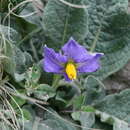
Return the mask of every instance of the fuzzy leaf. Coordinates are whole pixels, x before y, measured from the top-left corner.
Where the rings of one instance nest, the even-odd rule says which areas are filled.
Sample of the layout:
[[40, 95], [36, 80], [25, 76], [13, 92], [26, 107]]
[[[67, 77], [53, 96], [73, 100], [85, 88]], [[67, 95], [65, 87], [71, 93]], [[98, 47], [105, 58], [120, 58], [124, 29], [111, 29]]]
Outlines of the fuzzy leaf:
[[63, 118], [56, 113], [57, 112], [52, 111], [53, 114], [46, 112], [44, 115], [44, 119], [46, 120], [42, 121], [48, 126], [54, 130], [77, 130], [75, 126], [72, 125], [71, 121], [68, 120]]
[[76, 112], [72, 113], [72, 118], [77, 121], [80, 121], [81, 125], [83, 128], [82, 130], [89, 130], [91, 128], [95, 121], [95, 117], [94, 113], [89, 112], [85, 112], [79, 111], [81, 112]]
[[52, 128], [51, 128], [45, 124], [40, 122], [39, 118], [36, 117], [34, 121], [30, 121], [26, 122], [25, 121], [24, 130], [33, 130], [31, 129], [40, 130], [52, 130]]
[[129, 118], [130, 110], [130, 89], [127, 89], [123, 91], [118, 94], [114, 94], [106, 96], [103, 100], [96, 104], [95, 107], [96, 109], [109, 114], [114, 116], [125, 121], [130, 123], [130, 116]]
[[[94, 52], [95, 51], [104, 53], [105, 55], [102, 59], [101, 65], [101, 69], [96, 73], [94, 74], [99, 77], [101, 78], [99, 79], [103, 79], [105, 78], [111, 74], [117, 71], [125, 65], [130, 58], [130, 50], [129, 52], [130, 46], [130, 30], [129, 26], [130, 22], [130, 16], [127, 12], [128, 4], [128, 0], [88, 0], [88, 5], [89, 3], [90, 8], [88, 8], [89, 16], [89, 23], [88, 28], [89, 26], [89, 32], [86, 38], [86, 42], [87, 46], [95, 48]], [[96, 48], [92, 45], [94, 41], [95, 39], [96, 44]]]
[[102, 99], [106, 96], [105, 92], [105, 88], [103, 84], [102, 85], [101, 81], [99, 81], [96, 77], [92, 76], [88, 76], [84, 81], [84, 88], [86, 89], [85, 94], [86, 92], [85, 104], [89, 105], [87, 104], [93, 104]]
[[[26, 103], [26, 100], [23, 99], [15, 96], [11, 97], [14, 99], [11, 100], [11, 104], [14, 109], [18, 108], [18, 104], [19, 106], [19, 107]], [[16, 105], [16, 103], [17, 103], [17, 104]]]
[[[20, 37], [19, 34], [15, 30], [11, 28], [6, 26], [0, 25], [0, 32], [2, 35], [1, 42], [3, 45], [3, 51], [5, 56], [7, 56], [7, 58], [5, 58], [3, 62], [4, 68], [5, 71], [10, 74], [16, 79], [14, 80], [19, 80], [17, 81], [23, 80], [24, 76], [25, 75], [20, 75], [25, 72], [26, 68], [29, 67], [32, 62], [32, 60], [31, 55], [29, 58], [29, 54], [27, 52], [25, 52], [23, 53], [19, 48], [15, 46], [15, 44], [19, 39], [20, 41]], [[19, 76], [20, 77], [15, 77], [15, 76]], [[26, 55], [28, 54], [28, 56]]]
[[[71, 7], [63, 3], [58, 0], [49, 0], [44, 12], [43, 19], [43, 25], [46, 32], [47, 30], [47, 35], [49, 35], [53, 42], [53, 44], [51, 43], [46, 43], [50, 46], [56, 48], [54, 47], [58, 47], [56, 49], [60, 48], [61, 46], [59, 45], [63, 45], [71, 36], [74, 37], [75, 40], [83, 40], [85, 37], [87, 33], [88, 23], [87, 24], [88, 20], [87, 21], [88, 17], [87, 10], [88, 9], [78, 8]], [[70, 0], [66, 0], [69, 2], [73, 4], [81, 5], [83, 4], [83, 0], [78, 0], [74, 1]]]
[[42, 4], [41, 1], [37, 1], [33, 3], [28, 3], [22, 10], [19, 14], [20, 18], [21, 17], [28, 22], [35, 25], [40, 26], [41, 23], [39, 22], [41, 22], [40, 17], [40, 16], [42, 12], [41, 13], [39, 7], [38, 9], [39, 6], [37, 5], [41, 5], [42, 8]]
[[55, 96], [55, 90], [53, 88], [46, 84], [40, 84], [36, 87], [38, 88], [33, 92], [34, 96], [35, 97], [42, 100], [46, 101], [50, 98]]
[[129, 124], [123, 120], [121, 120], [112, 115], [110, 115], [106, 113], [100, 111], [96, 111], [96, 115], [100, 116], [101, 120], [101, 122], [105, 122], [109, 124], [112, 124], [113, 126], [113, 130], [129, 130], [130, 128], [129, 129]]

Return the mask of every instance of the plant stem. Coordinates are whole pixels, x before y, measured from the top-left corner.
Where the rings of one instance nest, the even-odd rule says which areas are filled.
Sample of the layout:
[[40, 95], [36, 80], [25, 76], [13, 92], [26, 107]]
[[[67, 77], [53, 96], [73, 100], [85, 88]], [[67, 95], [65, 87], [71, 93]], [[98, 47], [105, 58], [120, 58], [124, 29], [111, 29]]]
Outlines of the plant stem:
[[61, 78], [61, 76], [60, 75], [56, 75], [55, 73], [53, 80], [52, 87], [56, 89], [57, 89], [59, 82]]
[[41, 31], [41, 28], [38, 28], [34, 30], [24, 37], [17, 45], [18, 46], [20, 46], [23, 42], [24, 44], [24, 40], [25, 41], [35, 34], [35, 33], [39, 33], [37, 32]]
[[39, 61], [38, 55], [36, 49], [33, 44], [32, 41], [31, 39], [30, 44], [33, 54], [34, 58], [38, 61], [37, 62]]
[[95, 50], [96, 46], [99, 36], [99, 35], [101, 31], [101, 26], [100, 24], [98, 31], [97, 30], [96, 36], [91, 47], [90, 52], [93, 52]]

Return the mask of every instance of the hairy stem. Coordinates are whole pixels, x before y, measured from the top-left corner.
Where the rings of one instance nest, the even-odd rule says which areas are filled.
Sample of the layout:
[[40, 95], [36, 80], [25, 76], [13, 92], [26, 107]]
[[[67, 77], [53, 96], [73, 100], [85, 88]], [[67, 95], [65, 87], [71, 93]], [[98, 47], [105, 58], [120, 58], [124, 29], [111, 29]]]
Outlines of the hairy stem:
[[53, 80], [52, 87], [56, 89], [57, 89], [59, 82], [61, 78], [61, 76], [60, 75], [56, 75], [55, 73]]
[[96, 36], [91, 47], [90, 52], [93, 52], [95, 50], [97, 42], [98, 41], [101, 30], [101, 24], [96, 34]]

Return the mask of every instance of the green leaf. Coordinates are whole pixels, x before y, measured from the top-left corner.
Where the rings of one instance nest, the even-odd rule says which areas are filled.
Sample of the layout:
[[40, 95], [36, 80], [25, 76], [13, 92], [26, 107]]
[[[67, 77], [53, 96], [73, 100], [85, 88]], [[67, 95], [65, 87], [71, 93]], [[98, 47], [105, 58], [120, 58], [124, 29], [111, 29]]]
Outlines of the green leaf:
[[65, 94], [66, 93], [62, 91], [58, 91], [55, 98], [56, 101], [54, 102], [60, 102], [58, 103], [61, 109], [62, 104], [61, 106], [62, 103], [65, 104], [67, 103], [65, 99], [64, 100]]
[[[31, 65], [32, 61], [31, 54], [30, 57], [28, 53], [28, 57], [26, 56], [27, 52], [26, 53], [21, 51], [20, 49], [15, 46], [13, 48], [14, 54], [12, 58], [14, 58], [16, 66], [15, 71], [15, 73], [21, 74], [25, 72], [30, 65]], [[29, 65], [28, 63], [27, 65], [28, 62], [26, 61], [30, 61]]]
[[86, 94], [85, 105], [92, 104], [96, 103], [97, 101], [101, 100], [106, 96], [105, 92], [105, 88], [103, 84], [100, 80], [97, 80], [99, 79], [93, 76], [88, 76], [84, 81], [84, 85], [83, 86], [86, 91], [85, 92]]
[[95, 112], [95, 109], [91, 106], [82, 106], [81, 109], [81, 111], [88, 112]]
[[38, 89], [36, 90], [40, 90], [46, 92], [50, 92], [54, 93], [55, 91], [55, 89], [47, 84], [39, 84]]
[[25, 73], [20, 74], [16, 73], [14, 75], [16, 81], [19, 82], [25, 79]]
[[4, 69], [5, 71], [13, 76], [14, 76], [16, 64], [15, 65], [15, 61], [13, 57], [14, 55], [13, 48], [11, 44], [7, 42], [6, 44], [6, 48], [4, 54], [4, 55], [8, 57], [9, 58], [4, 59], [3, 62]]
[[26, 60], [25, 63], [27, 66], [32, 66], [33, 60], [31, 55], [25, 51], [24, 54]]
[[[122, 68], [127, 62], [130, 58], [130, 27], [129, 29], [130, 21], [130, 16], [127, 12], [128, 4], [128, 0], [108, 0], [110, 1], [104, 0], [88, 0], [88, 5], [89, 3], [90, 8], [88, 8], [89, 16], [89, 23], [88, 25], [89, 29], [89, 33], [87, 34], [86, 41], [86, 45], [90, 47], [89, 48], [93, 47], [94, 51], [101, 52], [105, 54], [101, 62], [101, 69], [94, 74], [99, 77], [101, 78], [99, 79], [103, 79]], [[96, 45], [92, 43], [94, 43], [95, 41]]]
[[44, 113], [44, 118], [43, 122], [48, 126], [54, 130], [77, 130], [75, 126], [73, 125], [72, 124], [70, 120], [65, 119], [60, 116], [54, 111], [51, 112], [54, 114], [48, 113], [49, 112]]
[[[0, 34], [2, 37], [0, 40], [2, 40], [2, 42], [4, 42], [8, 41], [9, 42], [15, 43], [19, 40], [20, 40], [21, 37], [17, 31], [12, 28], [11, 28], [7, 26], [1, 25], [0, 23]], [[5, 40], [6, 41], [4, 41], [4, 40]]]
[[[13, 96], [13, 99], [11, 100], [11, 104], [14, 109], [18, 108], [18, 105], [19, 105], [19, 107], [26, 103], [26, 100], [23, 99], [16, 96]], [[14, 102], [14, 100], [16, 101]], [[17, 102], [15, 103], [15, 102]], [[17, 103], [17, 104], [16, 104]]]
[[26, 6], [24, 6], [24, 7], [20, 13], [19, 14], [20, 17], [23, 17], [21, 18], [32, 24], [39, 26], [41, 26], [40, 14], [41, 15], [42, 15], [42, 11], [40, 11], [40, 9], [38, 7], [39, 4], [41, 8], [43, 6], [41, 1], [35, 1], [37, 2], [32, 3], [34, 2], [26, 4]]
[[[22, 109], [24, 120], [32, 120], [32, 116], [30, 112], [28, 111], [30, 110], [28, 110], [24, 108]], [[18, 108], [17, 111], [16, 111], [19, 117], [21, 118], [22, 116], [22, 114], [20, 110]]]
[[99, 118], [96, 118], [95, 124], [94, 124], [92, 128], [102, 130], [113, 130], [113, 126], [103, 122], [101, 122]]
[[53, 88], [46, 84], [40, 84], [39, 86], [38, 84], [36, 91], [35, 89], [33, 93], [36, 98], [41, 99], [46, 101], [50, 98], [54, 97], [56, 93], [55, 92], [54, 88]]
[[41, 71], [39, 66], [37, 65], [32, 65], [34, 66], [30, 67], [26, 73], [26, 81], [30, 82], [32, 85], [37, 83], [39, 80], [41, 75]]
[[25, 72], [25, 61], [26, 61], [24, 53], [18, 48], [14, 46], [13, 49], [14, 54], [12, 58], [14, 58], [16, 66], [15, 71], [15, 73], [20, 73], [18, 74]]
[[0, 12], [2, 12], [2, 13], [8, 10], [8, 0], [4, 0], [6, 1], [1, 1]]
[[0, 129], [3, 130], [11, 130], [13, 129], [4, 122], [0, 122]]
[[52, 128], [51, 128], [45, 124], [40, 122], [40, 120], [37, 116], [34, 121], [30, 121], [26, 122], [25, 121], [24, 130], [52, 130]]
[[15, 41], [19, 39], [19, 36], [17, 32], [13, 29], [7, 26], [0, 25], [0, 32], [1, 38], [0, 40], [2, 48], [3, 46], [3, 51], [4, 55], [8, 57], [9, 58], [5, 58], [3, 62], [4, 65], [3, 65], [6, 72], [8, 72], [8, 73], [13, 75], [14, 77], [15, 66], [16, 68], [15, 59], [11, 57], [15, 56], [14, 55], [13, 46], [11, 43], [15, 43]]
[[121, 120], [115, 117], [114, 115], [110, 115], [106, 113], [100, 111], [96, 111], [96, 115], [100, 116], [101, 120], [101, 122], [105, 122], [109, 124], [112, 124], [113, 126], [113, 130], [129, 130], [130, 128], [129, 129], [129, 124], [123, 120]]
[[129, 117], [130, 111], [130, 89], [127, 89], [123, 91], [118, 94], [114, 94], [106, 96], [103, 100], [94, 105], [96, 106], [93, 106], [98, 110], [99, 110], [106, 113], [116, 117], [129, 123], [130, 123], [130, 115]]
[[[63, 3], [58, 0], [49, 0], [45, 8], [43, 18], [43, 24], [44, 28], [47, 33], [48, 36], [52, 39], [53, 43], [45, 43], [48, 45], [52, 47], [57, 49], [61, 47], [71, 36], [75, 38], [73, 39], [79, 40], [83, 40], [85, 37], [87, 33], [88, 25], [88, 18], [87, 9], [81, 8], [77, 8], [71, 7]], [[83, 4], [83, 0], [78, 0], [74, 1], [70, 0], [66, 0], [69, 2], [73, 4], [81, 5]]]
[[43, 72], [41, 74], [41, 80], [42, 82], [47, 84], [52, 85], [53, 79], [53, 73], [48, 73], [43, 70], [43, 61], [42, 59], [39, 63], [39, 65], [41, 69]]
[[85, 112], [79, 111], [81, 112], [73, 112], [72, 114], [72, 118], [77, 121], [80, 121], [82, 128], [83, 126], [82, 130], [90, 130], [90, 129], [93, 125], [95, 121], [95, 114], [90, 112]]
[[[35, 116], [35, 119], [31, 121], [26, 122], [28, 121], [26, 121], [24, 127], [25, 130], [77, 130], [75, 126], [73, 126], [70, 120], [67, 120], [58, 115], [56, 112], [51, 109], [51, 110], [47, 108], [48, 110], [48, 112], [44, 111], [43, 118], [38, 118], [40, 117]], [[40, 116], [42, 116], [41, 114]]]
[[[29, 54], [26, 52], [25, 54], [25, 52], [23, 53], [19, 48], [15, 46], [15, 44], [19, 39], [20, 41], [20, 37], [19, 35], [14, 29], [1, 25], [0, 26], [0, 33], [2, 37], [1, 42], [3, 45], [3, 52], [5, 56], [6, 56], [8, 57], [3, 60], [3, 62], [4, 70], [8, 73], [12, 75], [15, 79], [19, 81], [24, 79], [24, 74], [23, 74], [28, 67], [29, 67], [32, 62], [32, 60], [31, 55], [29, 58]], [[15, 77], [15, 76], [19, 76], [20, 77]], [[26, 55], [28, 54], [28, 56]]]
[[[15, 80], [19, 81], [24, 79], [25, 78], [23, 73], [27, 70], [26, 69], [31, 65], [26, 64], [26, 58], [23, 52], [18, 48], [10, 43], [7, 42], [6, 45], [5, 54], [8, 58], [5, 59], [4, 62], [3, 61], [5, 71], [10, 74], [15, 78]], [[32, 63], [32, 61], [30, 58], [30, 63]], [[19, 76], [20, 77], [15, 77], [15, 76]]]
[[72, 99], [74, 109], [80, 109], [84, 103], [85, 96], [83, 95], [76, 96], [78, 95], [76, 95], [74, 99]]

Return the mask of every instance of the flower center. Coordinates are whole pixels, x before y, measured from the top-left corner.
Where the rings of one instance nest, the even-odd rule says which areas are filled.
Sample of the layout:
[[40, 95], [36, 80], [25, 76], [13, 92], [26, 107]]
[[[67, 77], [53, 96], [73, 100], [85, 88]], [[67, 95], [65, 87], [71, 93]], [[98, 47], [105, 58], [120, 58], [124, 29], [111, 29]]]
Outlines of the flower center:
[[76, 79], [77, 75], [76, 67], [75, 66], [73, 63], [67, 63], [65, 71], [66, 71], [66, 73], [70, 80]]

